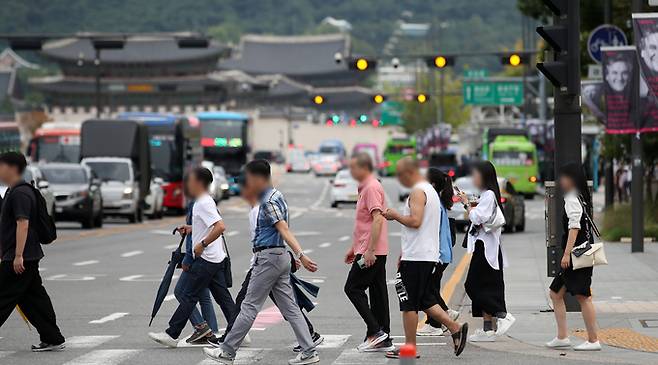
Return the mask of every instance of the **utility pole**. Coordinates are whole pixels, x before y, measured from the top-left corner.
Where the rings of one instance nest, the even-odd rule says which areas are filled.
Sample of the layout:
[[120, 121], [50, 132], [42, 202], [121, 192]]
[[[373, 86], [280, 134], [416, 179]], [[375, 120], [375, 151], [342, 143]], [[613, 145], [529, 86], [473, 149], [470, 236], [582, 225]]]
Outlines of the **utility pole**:
[[[553, 49], [553, 59], [537, 64], [538, 68], [554, 86], [555, 112], [554, 110], [555, 170], [556, 177], [560, 168], [567, 163], [581, 163], [581, 118], [580, 95], [581, 78], [580, 73], [580, 0], [543, 0], [544, 4], [550, 9], [554, 16], [553, 26], [541, 26], [537, 28], [537, 32]], [[556, 228], [556, 243], [560, 243], [566, 236], [563, 225], [559, 224], [564, 213], [563, 195], [559, 188], [556, 191], [556, 202], [553, 216], [549, 217]], [[548, 254], [547, 261], [550, 268], [559, 265], [559, 260], [555, 260], [549, 253], [557, 251], [563, 254], [560, 246], [556, 247], [548, 247]], [[579, 311], [579, 306], [574, 297], [566, 296], [565, 303], [568, 311]]]
[[101, 69], [100, 71], [101, 65], [101, 61], [100, 56], [101, 52], [100, 48], [95, 48], [95, 57], [93, 62], [95, 69], [95, 98], [96, 114], [96, 118], [100, 118], [101, 114]]
[[[615, 191], [614, 180], [614, 159], [609, 157], [605, 161], [605, 207], [608, 208], [614, 206], [614, 195]], [[604, 24], [612, 24], [612, 0], [604, 0], [603, 6], [604, 8]]]
[[[631, 200], [632, 214], [632, 237], [631, 252], [644, 252], [644, 215], [643, 188], [644, 170], [642, 158], [642, 142], [640, 130], [641, 124], [641, 115], [639, 109], [639, 100], [640, 70], [633, 72], [634, 77], [633, 84], [633, 96], [632, 117], [636, 126], [636, 132], [632, 137], [632, 162]], [[642, 11], [642, 4], [641, 0], [632, 0], [632, 13], [638, 13]], [[636, 45], [640, 40], [634, 39]], [[636, 67], [640, 66], [638, 60]]]

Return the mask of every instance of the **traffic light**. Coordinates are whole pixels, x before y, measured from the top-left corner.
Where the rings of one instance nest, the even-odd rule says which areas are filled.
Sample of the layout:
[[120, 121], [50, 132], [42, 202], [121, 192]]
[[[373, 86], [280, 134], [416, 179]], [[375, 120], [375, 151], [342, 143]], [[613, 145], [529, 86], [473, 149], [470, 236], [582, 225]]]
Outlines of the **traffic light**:
[[455, 62], [455, 57], [452, 56], [438, 55], [437, 56], [429, 57], [425, 59], [427, 66], [431, 68], [442, 69], [446, 67], [453, 66]]
[[318, 95], [314, 95], [311, 99], [312, 103], [319, 106], [320, 105], [324, 104], [326, 100], [324, 96], [322, 95], [316, 94]]
[[553, 59], [542, 63], [538, 63], [537, 67], [557, 89], [568, 94], [577, 95], [580, 91], [580, 21], [579, 6], [580, 0], [542, 0], [554, 15], [554, 25], [537, 27], [537, 32], [548, 44], [553, 50]]
[[419, 104], [423, 104], [427, 102], [430, 98], [428, 94], [422, 93], [420, 93], [415, 95], [415, 99]]
[[375, 104], [379, 104], [383, 103], [386, 99], [386, 96], [382, 94], [376, 94], [374, 95], [373, 95], [372, 99]]
[[364, 57], [358, 57], [356, 58], [352, 58], [349, 63], [349, 68], [355, 70], [363, 72], [364, 71], [368, 71], [374, 69], [376, 66], [377, 62], [376, 60]]
[[368, 120], [368, 116], [365, 114], [361, 114], [359, 117], [359, 122], [363, 123], [367, 121]]
[[520, 66], [529, 62], [529, 57], [527, 54], [517, 53], [510, 53], [512, 54], [507, 54], [502, 56], [501, 59], [501, 64], [505, 66], [509, 66], [514, 67]]

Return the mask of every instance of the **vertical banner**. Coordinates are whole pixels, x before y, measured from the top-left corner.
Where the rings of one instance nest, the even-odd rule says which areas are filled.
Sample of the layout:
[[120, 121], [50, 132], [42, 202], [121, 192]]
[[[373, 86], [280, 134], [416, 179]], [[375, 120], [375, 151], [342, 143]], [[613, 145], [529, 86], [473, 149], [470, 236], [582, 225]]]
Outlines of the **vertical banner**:
[[634, 38], [637, 49], [641, 73], [640, 90], [641, 122], [639, 126], [640, 132], [658, 131], [658, 13], [639, 13], [632, 15], [633, 21]]
[[603, 85], [606, 110], [606, 132], [612, 134], [620, 134], [635, 133], [637, 129], [632, 117], [631, 109], [633, 104], [633, 72], [637, 72], [636, 50], [634, 46], [624, 46], [620, 47], [601, 47], [603, 66]]
[[606, 117], [605, 113], [604, 82], [600, 80], [582, 80], [581, 85], [581, 98], [582, 102], [590, 111], [601, 123], [605, 124]]

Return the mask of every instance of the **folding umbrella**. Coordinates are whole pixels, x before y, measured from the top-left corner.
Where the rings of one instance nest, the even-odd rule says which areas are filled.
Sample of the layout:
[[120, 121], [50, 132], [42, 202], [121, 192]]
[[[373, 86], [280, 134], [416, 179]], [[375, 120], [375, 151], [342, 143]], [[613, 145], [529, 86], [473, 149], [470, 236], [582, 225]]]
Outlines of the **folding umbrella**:
[[26, 324], [29, 330], [31, 330], [31, 326], [29, 321], [24, 313], [21, 308], [17, 305], [15, 308]]
[[[157, 292], [150, 319], [149, 326], [150, 327], [154, 318], [159, 310], [169, 290], [175, 269], [181, 264], [184, 256], [184, 254], [181, 249], [187, 235], [182, 235], [180, 242], [177, 249], [171, 253], [171, 257]], [[176, 234], [177, 230], [176, 228], [171, 234]]]

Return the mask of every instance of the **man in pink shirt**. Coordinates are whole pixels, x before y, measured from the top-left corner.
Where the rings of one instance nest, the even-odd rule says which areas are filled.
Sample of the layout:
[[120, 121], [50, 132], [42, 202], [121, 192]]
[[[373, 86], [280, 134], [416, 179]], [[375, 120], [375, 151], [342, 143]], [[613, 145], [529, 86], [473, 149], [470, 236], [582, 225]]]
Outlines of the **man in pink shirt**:
[[[361, 352], [388, 351], [394, 348], [389, 336], [390, 330], [390, 323], [388, 295], [386, 281], [386, 260], [388, 252], [388, 241], [387, 222], [382, 213], [386, 210], [384, 189], [373, 173], [373, 163], [371, 157], [366, 153], [358, 153], [351, 158], [350, 165], [350, 171], [353, 178], [359, 182], [359, 196], [356, 209], [356, 219], [354, 229], [353, 244], [345, 256], [345, 264], [352, 264], [344, 289], [346, 294], [367, 325], [366, 340], [356, 348]], [[370, 302], [365, 292], [369, 290]]]

